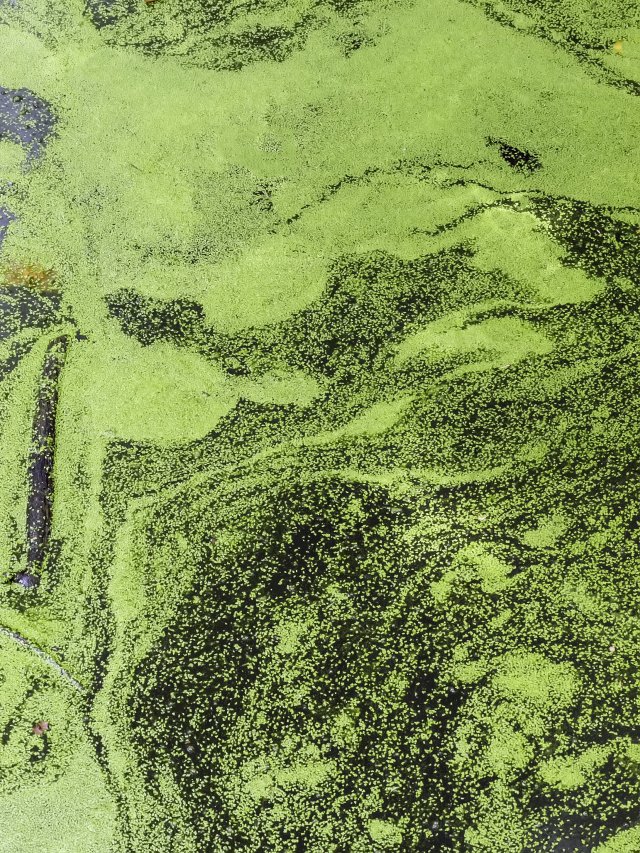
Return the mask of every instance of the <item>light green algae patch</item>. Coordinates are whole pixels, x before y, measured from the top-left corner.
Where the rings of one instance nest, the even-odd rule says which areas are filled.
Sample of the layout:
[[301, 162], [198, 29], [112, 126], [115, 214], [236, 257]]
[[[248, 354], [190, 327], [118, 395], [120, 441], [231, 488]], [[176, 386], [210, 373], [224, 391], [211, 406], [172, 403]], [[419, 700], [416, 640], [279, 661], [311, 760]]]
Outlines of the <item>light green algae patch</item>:
[[13, 181], [20, 175], [23, 156], [22, 152], [19, 146], [12, 141], [4, 139], [0, 141], [0, 175], [3, 183]]
[[59, 778], [30, 791], [27, 803], [23, 792], [0, 796], [0, 835], [0, 850], [4, 853], [28, 853], [37, 849], [43, 853], [75, 853], [80, 850], [87, 853], [108, 853], [115, 830], [115, 810], [112, 803], [104, 796], [102, 776], [86, 745], [84, 753], [74, 758], [69, 766]]
[[543, 548], [553, 546], [566, 529], [566, 523], [562, 517], [553, 517], [542, 519], [538, 526], [524, 532], [522, 539], [529, 546]]
[[551, 760], [541, 767], [541, 775], [544, 781], [552, 787], [560, 789], [571, 789], [580, 787], [586, 783], [589, 772], [604, 764], [608, 757], [608, 749], [600, 747], [594, 747], [587, 750], [579, 756], [574, 758], [556, 759]]
[[[499, 208], [482, 213], [469, 229], [470, 240], [477, 240], [478, 251], [475, 256], [475, 262], [486, 268], [498, 267], [511, 277], [535, 288], [538, 298], [551, 302], [566, 303], [585, 301], [591, 299], [602, 289], [602, 285], [579, 269], [567, 269], [562, 263], [562, 254], [549, 235], [544, 232], [536, 218], [528, 213], [517, 213]], [[523, 247], [516, 252], [512, 251], [514, 246]]]
[[199, 438], [211, 430], [220, 419], [232, 409], [238, 398], [222, 371], [196, 354], [186, 351], [176, 352], [170, 345], [161, 343], [145, 348], [130, 339], [119, 340], [112, 337], [79, 347], [70, 360], [65, 379], [87, 409], [86, 419], [103, 439], [118, 438], [165, 443]]
[[610, 840], [601, 845], [597, 849], [598, 853], [633, 853], [640, 845], [640, 830], [634, 828], [620, 833]]
[[[531, 354], [545, 354], [551, 351], [552, 343], [526, 323], [512, 318], [492, 318], [480, 323], [471, 325], [466, 324], [463, 319], [447, 318], [433, 322], [426, 328], [416, 333], [410, 338], [404, 340], [398, 350], [397, 358], [400, 363], [425, 349], [431, 349], [435, 357], [453, 352], [479, 352], [494, 351], [500, 354], [494, 360], [495, 367], [510, 365]], [[486, 359], [473, 367], [480, 370], [486, 369], [493, 363]]]
[[392, 823], [379, 820], [373, 820], [369, 822], [369, 833], [373, 841], [385, 848], [389, 848], [398, 847], [402, 841], [402, 833], [400, 829]]

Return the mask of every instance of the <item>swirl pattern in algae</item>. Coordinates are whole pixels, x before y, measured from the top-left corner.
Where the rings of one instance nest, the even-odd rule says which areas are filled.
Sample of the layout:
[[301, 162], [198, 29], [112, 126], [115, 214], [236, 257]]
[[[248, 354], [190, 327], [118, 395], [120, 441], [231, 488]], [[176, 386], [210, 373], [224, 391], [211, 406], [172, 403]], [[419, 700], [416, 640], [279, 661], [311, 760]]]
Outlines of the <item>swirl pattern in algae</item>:
[[639, 496], [640, 174], [640, 16], [628, 0], [467, 0], [210, 2], [206, 0], [5, 0], [0, 3], [0, 573], [0, 850], [4, 853], [364, 853], [390, 850], [489, 853], [635, 853], [640, 850]]

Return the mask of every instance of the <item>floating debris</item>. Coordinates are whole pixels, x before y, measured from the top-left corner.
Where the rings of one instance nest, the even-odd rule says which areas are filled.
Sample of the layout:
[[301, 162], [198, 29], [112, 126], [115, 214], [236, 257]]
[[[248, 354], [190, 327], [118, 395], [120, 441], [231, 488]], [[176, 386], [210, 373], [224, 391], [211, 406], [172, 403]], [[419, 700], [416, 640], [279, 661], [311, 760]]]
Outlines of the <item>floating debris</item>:
[[53, 479], [56, 417], [58, 396], [58, 380], [67, 352], [69, 341], [68, 336], [60, 336], [49, 343], [42, 373], [42, 383], [37, 403], [33, 424], [32, 452], [29, 470], [29, 493], [27, 505], [27, 538], [28, 550], [27, 563], [29, 567], [40, 567], [44, 560], [51, 531], [54, 489]]
[[35, 655], [43, 661], [46, 665], [50, 667], [80, 694], [85, 694], [86, 688], [65, 669], [50, 655], [33, 642], [24, 637], [19, 633], [4, 626], [0, 626], [0, 635], [1, 635], [15, 642]]
[[43, 294], [55, 293], [59, 293], [59, 289], [56, 284], [56, 274], [54, 270], [35, 263], [29, 263], [25, 264], [14, 264], [9, 266], [4, 269], [3, 275], [4, 285], [11, 287], [25, 287]]
[[51, 725], [46, 721], [42, 720], [37, 722], [33, 725], [32, 732], [35, 735], [42, 737], [49, 729]]
[[34, 589], [38, 587], [40, 583], [40, 578], [36, 575], [26, 572], [20, 572], [14, 576], [13, 581], [21, 585], [26, 589]]

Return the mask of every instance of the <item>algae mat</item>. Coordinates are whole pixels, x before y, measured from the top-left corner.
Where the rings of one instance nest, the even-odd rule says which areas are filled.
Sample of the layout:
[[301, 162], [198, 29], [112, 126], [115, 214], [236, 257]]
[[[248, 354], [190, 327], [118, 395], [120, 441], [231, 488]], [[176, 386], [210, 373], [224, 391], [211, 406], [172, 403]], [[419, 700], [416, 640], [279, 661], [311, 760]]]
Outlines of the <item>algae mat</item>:
[[640, 6], [629, 0], [294, 0], [0, 0], [0, 822], [1, 853], [288, 853], [640, 851], [640, 355]]

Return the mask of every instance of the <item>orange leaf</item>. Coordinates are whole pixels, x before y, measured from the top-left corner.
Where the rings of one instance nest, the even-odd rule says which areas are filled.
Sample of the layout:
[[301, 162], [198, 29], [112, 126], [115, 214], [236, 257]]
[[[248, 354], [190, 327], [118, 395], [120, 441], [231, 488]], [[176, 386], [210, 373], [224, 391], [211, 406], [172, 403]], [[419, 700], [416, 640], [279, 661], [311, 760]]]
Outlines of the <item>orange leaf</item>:
[[57, 292], [57, 288], [55, 283], [56, 277], [54, 269], [46, 268], [39, 264], [27, 263], [29, 264], [14, 264], [5, 268], [3, 277], [5, 285], [17, 287], [20, 286], [36, 290], [43, 293], [48, 293]]

